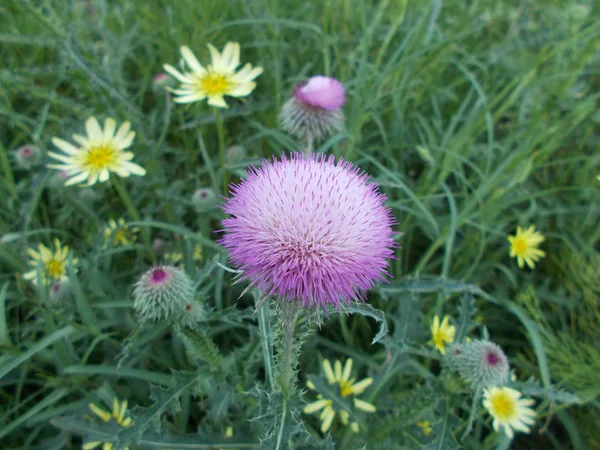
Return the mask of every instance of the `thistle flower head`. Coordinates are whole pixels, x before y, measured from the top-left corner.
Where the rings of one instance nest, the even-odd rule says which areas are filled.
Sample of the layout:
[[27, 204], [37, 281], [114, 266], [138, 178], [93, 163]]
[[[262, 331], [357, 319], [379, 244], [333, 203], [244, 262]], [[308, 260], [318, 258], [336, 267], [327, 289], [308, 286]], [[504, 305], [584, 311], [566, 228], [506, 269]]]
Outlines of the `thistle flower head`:
[[300, 102], [309, 107], [330, 111], [337, 111], [345, 104], [345, 90], [341, 82], [334, 78], [323, 76], [315, 76], [295, 87], [295, 98]]
[[141, 321], [150, 320], [159, 320], [168, 319], [181, 312], [184, 308], [186, 304], [191, 302], [194, 295], [194, 288], [192, 282], [185, 272], [176, 267], [167, 265], [160, 265], [154, 267], [142, 275], [135, 285], [134, 295], [134, 307], [138, 316]]
[[315, 76], [295, 87], [294, 95], [283, 106], [279, 116], [280, 126], [286, 131], [299, 138], [310, 139], [320, 139], [342, 130], [344, 125], [344, 116], [341, 108], [345, 102], [345, 91], [343, 85], [335, 78], [320, 76]]
[[42, 155], [41, 150], [36, 146], [27, 144], [20, 147], [15, 150], [15, 158], [18, 164], [21, 168], [28, 169], [40, 163]]
[[449, 366], [457, 371], [465, 381], [469, 382], [474, 389], [486, 388], [493, 386], [501, 386], [508, 382], [509, 378], [509, 364], [506, 356], [500, 347], [496, 344], [487, 340], [475, 340], [465, 344], [452, 345], [446, 356], [446, 361]]
[[369, 179], [369, 177], [348, 161], [339, 160], [336, 164], [334, 156], [294, 154], [264, 162], [262, 168], [251, 168], [247, 179], [232, 188], [232, 196], [222, 208], [232, 217], [223, 221], [224, 235], [220, 243], [229, 250], [231, 262], [243, 271], [242, 276], [266, 294], [278, 296], [285, 301], [297, 301], [307, 308], [333, 305], [337, 307], [354, 299], [363, 298], [363, 293], [386, 276], [387, 260], [393, 256], [392, 226], [395, 222], [390, 210], [382, 204], [386, 198]]

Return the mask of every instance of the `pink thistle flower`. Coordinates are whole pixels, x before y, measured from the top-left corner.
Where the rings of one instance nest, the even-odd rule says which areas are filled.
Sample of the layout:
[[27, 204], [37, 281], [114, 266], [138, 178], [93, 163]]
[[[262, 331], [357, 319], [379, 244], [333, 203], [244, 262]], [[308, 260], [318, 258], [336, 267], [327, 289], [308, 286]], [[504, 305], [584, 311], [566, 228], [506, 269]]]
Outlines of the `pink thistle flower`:
[[279, 120], [281, 128], [299, 138], [307, 139], [309, 148], [313, 139], [319, 139], [343, 130], [344, 126], [344, 115], [341, 109], [345, 102], [345, 90], [341, 82], [334, 78], [322, 76], [316, 76], [296, 86], [294, 94], [283, 106], [279, 115]]
[[345, 104], [345, 90], [341, 82], [334, 78], [323, 76], [314, 76], [307, 81], [300, 84], [295, 88], [295, 99], [310, 107], [323, 109], [329, 111], [337, 111]]
[[306, 307], [320, 307], [324, 309], [329, 305], [339, 306], [355, 299], [364, 300], [364, 293], [387, 274], [388, 259], [393, 257], [392, 225], [396, 223], [390, 211], [383, 203], [386, 198], [368, 176], [351, 163], [340, 158], [336, 165], [334, 156], [295, 153], [271, 161], [263, 160], [263, 167], [250, 169], [248, 178], [232, 188], [232, 197], [226, 201], [222, 209], [233, 217], [223, 221], [224, 235], [220, 243], [229, 250], [232, 263], [243, 271], [243, 277], [266, 294], [277, 296], [287, 301], [297, 301]]

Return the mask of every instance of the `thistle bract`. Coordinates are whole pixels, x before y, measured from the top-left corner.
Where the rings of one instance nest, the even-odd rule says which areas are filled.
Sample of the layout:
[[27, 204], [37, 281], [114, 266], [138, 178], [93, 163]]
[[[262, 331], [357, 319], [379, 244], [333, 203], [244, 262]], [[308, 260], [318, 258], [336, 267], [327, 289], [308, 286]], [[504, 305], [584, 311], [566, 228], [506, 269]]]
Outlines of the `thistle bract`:
[[201, 211], [214, 208], [218, 202], [218, 198], [216, 193], [213, 189], [209, 188], [200, 188], [194, 192], [192, 198], [192, 202], [196, 210]]
[[37, 146], [31, 145], [24, 145], [16, 149], [15, 154], [15, 158], [17, 162], [20, 167], [25, 169], [29, 169], [33, 166], [38, 165], [41, 161], [42, 154], [40, 150]]
[[262, 168], [250, 168], [248, 178], [232, 188], [232, 196], [222, 208], [233, 217], [223, 221], [224, 235], [220, 243], [229, 250], [230, 261], [242, 271], [242, 276], [266, 294], [276, 296], [287, 301], [297, 301], [307, 308], [333, 305], [337, 307], [354, 299], [364, 299], [364, 293], [387, 274], [388, 259], [393, 256], [392, 226], [395, 222], [390, 210], [383, 205], [386, 198], [368, 176], [351, 163], [340, 159], [336, 164], [334, 156], [294, 154], [264, 162]]
[[501, 386], [507, 383], [509, 378], [509, 364], [506, 356], [500, 347], [496, 344], [487, 340], [475, 340], [469, 343], [454, 345], [450, 347], [446, 355], [446, 362], [449, 367], [457, 371], [463, 379], [471, 385], [473, 389]]
[[321, 139], [344, 129], [344, 116], [341, 108], [345, 102], [345, 91], [343, 85], [333, 77], [315, 76], [295, 87], [294, 96], [287, 101], [283, 106], [279, 116], [280, 124], [283, 130], [290, 133], [299, 138], [308, 139]]
[[192, 301], [194, 294], [194, 288], [192, 282], [185, 272], [176, 267], [167, 265], [159, 265], [144, 273], [140, 278], [135, 285], [134, 296], [134, 307], [138, 316], [140, 321], [169, 319], [183, 311], [186, 304]]

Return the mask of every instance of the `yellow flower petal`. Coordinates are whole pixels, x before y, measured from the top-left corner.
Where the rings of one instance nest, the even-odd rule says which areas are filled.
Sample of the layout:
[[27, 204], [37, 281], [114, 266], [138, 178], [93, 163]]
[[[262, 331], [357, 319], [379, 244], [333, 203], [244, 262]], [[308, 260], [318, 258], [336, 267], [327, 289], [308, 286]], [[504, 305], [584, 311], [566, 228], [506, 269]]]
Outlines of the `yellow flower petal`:
[[97, 415], [100, 419], [106, 422], [110, 421], [111, 417], [111, 414], [107, 411], [103, 409], [92, 403], [91, 404], [90, 402], [89, 407], [93, 413]]

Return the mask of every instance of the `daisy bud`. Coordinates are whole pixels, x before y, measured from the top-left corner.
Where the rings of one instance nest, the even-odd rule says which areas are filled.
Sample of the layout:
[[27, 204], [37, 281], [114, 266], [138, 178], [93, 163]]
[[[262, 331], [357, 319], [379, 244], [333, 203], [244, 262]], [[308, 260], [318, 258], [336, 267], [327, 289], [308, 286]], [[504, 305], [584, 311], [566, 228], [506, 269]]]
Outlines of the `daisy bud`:
[[170, 77], [166, 74], [161, 72], [157, 74], [153, 77], [152, 88], [153, 92], [162, 92], [166, 90], [174, 85], [174, 81], [172, 77]]
[[231, 164], [235, 164], [245, 159], [247, 155], [246, 149], [244, 147], [237, 145], [229, 147], [226, 151], [227, 161]]
[[314, 139], [321, 139], [343, 129], [344, 125], [344, 116], [341, 108], [345, 102], [345, 90], [341, 82], [334, 78], [322, 76], [316, 76], [296, 86], [294, 96], [283, 105], [279, 118], [281, 128], [299, 138], [305, 139], [310, 143]]
[[160, 265], [154, 267], [142, 275], [135, 285], [135, 289], [133, 294], [134, 300], [134, 307], [138, 316], [140, 321], [169, 319], [178, 314], [186, 307], [184, 306], [192, 301], [194, 294], [194, 287], [192, 282], [185, 272], [176, 267], [167, 265]]
[[475, 340], [469, 343], [454, 345], [450, 347], [446, 357], [446, 362], [450, 368], [456, 370], [465, 381], [471, 384], [473, 389], [477, 389], [503, 385], [507, 383], [509, 379], [509, 364], [506, 356], [500, 347], [496, 344], [487, 340]]
[[210, 188], [202, 188], [195, 191], [192, 197], [192, 203], [194, 207], [197, 211], [204, 211], [216, 207], [218, 200], [216, 192]]
[[31, 145], [23, 145], [15, 150], [15, 158], [18, 164], [21, 168], [29, 170], [33, 166], [37, 165], [41, 162], [42, 154], [40, 150], [37, 146]]

